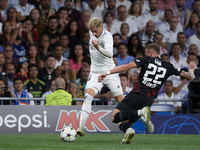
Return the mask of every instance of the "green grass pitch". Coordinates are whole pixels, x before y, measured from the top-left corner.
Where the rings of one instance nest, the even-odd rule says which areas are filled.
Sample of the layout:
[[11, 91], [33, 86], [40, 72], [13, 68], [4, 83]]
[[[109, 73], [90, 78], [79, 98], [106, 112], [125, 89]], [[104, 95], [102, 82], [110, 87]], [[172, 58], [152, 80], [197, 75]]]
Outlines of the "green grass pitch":
[[154, 135], [136, 134], [132, 140], [130, 144], [120, 144], [124, 134], [86, 134], [85, 137], [79, 137], [73, 142], [64, 142], [60, 139], [59, 134], [0, 134], [0, 150], [28, 150], [61, 150], [59, 149], [68, 150], [200, 150], [200, 135]]

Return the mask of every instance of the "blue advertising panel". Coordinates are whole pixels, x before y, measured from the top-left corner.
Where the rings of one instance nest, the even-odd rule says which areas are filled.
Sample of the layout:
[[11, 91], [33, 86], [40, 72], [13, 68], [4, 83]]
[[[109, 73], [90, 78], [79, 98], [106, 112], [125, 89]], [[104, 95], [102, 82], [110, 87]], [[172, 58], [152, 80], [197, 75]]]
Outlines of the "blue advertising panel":
[[[200, 114], [189, 114], [187, 115], [168, 115], [156, 116], [152, 116], [151, 119], [154, 125], [154, 127], [155, 129], [153, 134], [200, 134]], [[147, 131], [145, 132], [149, 134], [149, 132]]]

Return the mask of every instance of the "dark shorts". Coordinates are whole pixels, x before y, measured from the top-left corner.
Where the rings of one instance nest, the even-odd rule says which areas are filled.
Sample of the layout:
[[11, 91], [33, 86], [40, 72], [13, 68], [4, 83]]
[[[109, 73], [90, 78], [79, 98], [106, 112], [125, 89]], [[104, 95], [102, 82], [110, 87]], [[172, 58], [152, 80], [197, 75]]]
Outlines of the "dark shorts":
[[[151, 106], [153, 103], [154, 102], [150, 99], [149, 99], [146, 97], [138, 93], [132, 91], [116, 106], [116, 110], [117, 109], [121, 111], [124, 110], [137, 110], [141, 109], [146, 106]], [[140, 117], [136, 116], [130, 119], [133, 123], [137, 121]]]

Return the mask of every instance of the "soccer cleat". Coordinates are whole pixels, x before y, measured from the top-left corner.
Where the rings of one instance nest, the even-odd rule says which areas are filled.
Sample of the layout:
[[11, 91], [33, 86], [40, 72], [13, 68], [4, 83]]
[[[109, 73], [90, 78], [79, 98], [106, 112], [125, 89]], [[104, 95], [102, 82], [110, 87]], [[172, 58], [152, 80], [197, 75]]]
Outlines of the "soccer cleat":
[[80, 127], [79, 125], [79, 128], [77, 130], [77, 136], [78, 134], [81, 138], [81, 136], [85, 136], [85, 132], [84, 127]]
[[150, 119], [148, 123], [145, 118], [142, 116], [140, 118], [143, 122], [150, 133], [153, 133], [154, 131], [154, 125], [151, 121]]
[[127, 130], [124, 137], [123, 138], [121, 143], [124, 144], [129, 144], [131, 141], [135, 134], [135, 130], [132, 128], [131, 128], [127, 129]]
[[145, 106], [147, 107], [142, 108], [143, 113], [142, 117], [143, 115], [144, 117], [145, 118], [148, 123], [150, 119], [150, 115], [149, 112], [150, 114], [150, 110], [149, 106]]

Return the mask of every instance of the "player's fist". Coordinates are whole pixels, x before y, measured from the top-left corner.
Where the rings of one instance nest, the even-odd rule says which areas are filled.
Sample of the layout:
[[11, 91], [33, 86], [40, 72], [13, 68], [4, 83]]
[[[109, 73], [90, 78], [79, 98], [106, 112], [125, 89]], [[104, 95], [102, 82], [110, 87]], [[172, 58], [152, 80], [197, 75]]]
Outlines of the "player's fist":
[[100, 74], [98, 78], [98, 82], [102, 82], [102, 81], [106, 76], [108, 74], [104, 73], [102, 74]]
[[99, 48], [98, 41], [93, 39], [92, 42], [93, 46], [98, 50]]

